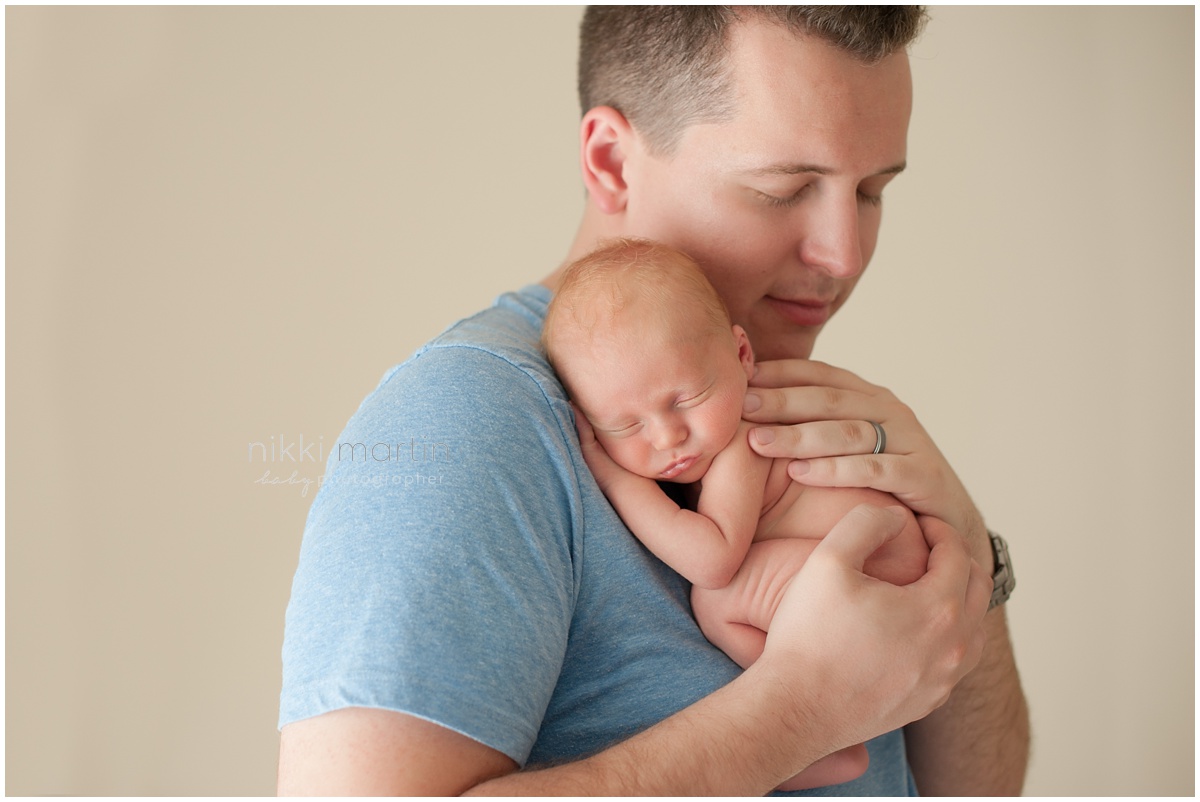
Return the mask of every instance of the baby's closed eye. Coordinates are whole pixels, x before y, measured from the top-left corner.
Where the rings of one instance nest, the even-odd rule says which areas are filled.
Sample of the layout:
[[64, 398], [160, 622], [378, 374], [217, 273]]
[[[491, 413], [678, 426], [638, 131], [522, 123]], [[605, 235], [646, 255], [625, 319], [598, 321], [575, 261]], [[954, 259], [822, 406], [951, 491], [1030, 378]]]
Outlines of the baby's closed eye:
[[626, 437], [636, 432], [641, 427], [641, 421], [622, 424], [597, 425], [592, 424], [596, 431], [601, 432], [610, 437], [617, 438]]

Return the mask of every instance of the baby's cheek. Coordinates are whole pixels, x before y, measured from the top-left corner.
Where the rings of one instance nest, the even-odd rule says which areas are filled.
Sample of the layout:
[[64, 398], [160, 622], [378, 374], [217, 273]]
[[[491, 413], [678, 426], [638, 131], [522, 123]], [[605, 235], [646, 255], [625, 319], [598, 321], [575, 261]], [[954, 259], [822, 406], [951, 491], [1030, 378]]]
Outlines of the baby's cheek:
[[633, 439], [626, 438], [624, 439], [610, 439], [609, 443], [604, 446], [608, 456], [622, 468], [639, 476], [653, 476], [650, 472], [652, 467], [649, 463], [648, 449], [642, 446]]

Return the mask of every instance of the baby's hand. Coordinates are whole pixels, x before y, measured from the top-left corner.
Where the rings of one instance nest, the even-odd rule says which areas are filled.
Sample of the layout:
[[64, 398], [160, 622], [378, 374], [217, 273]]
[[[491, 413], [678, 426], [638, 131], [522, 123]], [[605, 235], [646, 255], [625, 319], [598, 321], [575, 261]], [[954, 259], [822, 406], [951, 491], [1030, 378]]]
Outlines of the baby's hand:
[[616, 463], [597, 440], [593, 427], [577, 406], [571, 404], [573, 409], [583, 455], [588, 466], [601, 489], [607, 495], [610, 487], [614, 480], [628, 471]]

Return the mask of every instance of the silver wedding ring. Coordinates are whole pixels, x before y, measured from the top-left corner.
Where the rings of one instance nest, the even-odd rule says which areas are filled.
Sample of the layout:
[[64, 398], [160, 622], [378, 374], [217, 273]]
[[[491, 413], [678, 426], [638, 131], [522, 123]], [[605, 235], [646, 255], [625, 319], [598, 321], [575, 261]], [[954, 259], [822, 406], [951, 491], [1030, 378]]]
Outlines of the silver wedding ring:
[[880, 454], [886, 449], [886, 434], [881, 424], [873, 421], [868, 421], [874, 428], [877, 438], [873, 453], [874, 454]]

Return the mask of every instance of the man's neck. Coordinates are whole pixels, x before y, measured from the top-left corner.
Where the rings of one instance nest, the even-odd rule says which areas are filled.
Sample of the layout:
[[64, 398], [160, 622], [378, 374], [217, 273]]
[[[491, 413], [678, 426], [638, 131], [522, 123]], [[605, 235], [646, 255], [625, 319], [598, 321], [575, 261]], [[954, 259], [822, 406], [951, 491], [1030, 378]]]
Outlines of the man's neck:
[[555, 291], [565, 267], [594, 250], [602, 240], [629, 235], [620, 228], [624, 215], [607, 215], [599, 212], [590, 202], [586, 202], [584, 214], [574, 239], [563, 262], [539, 283]]

